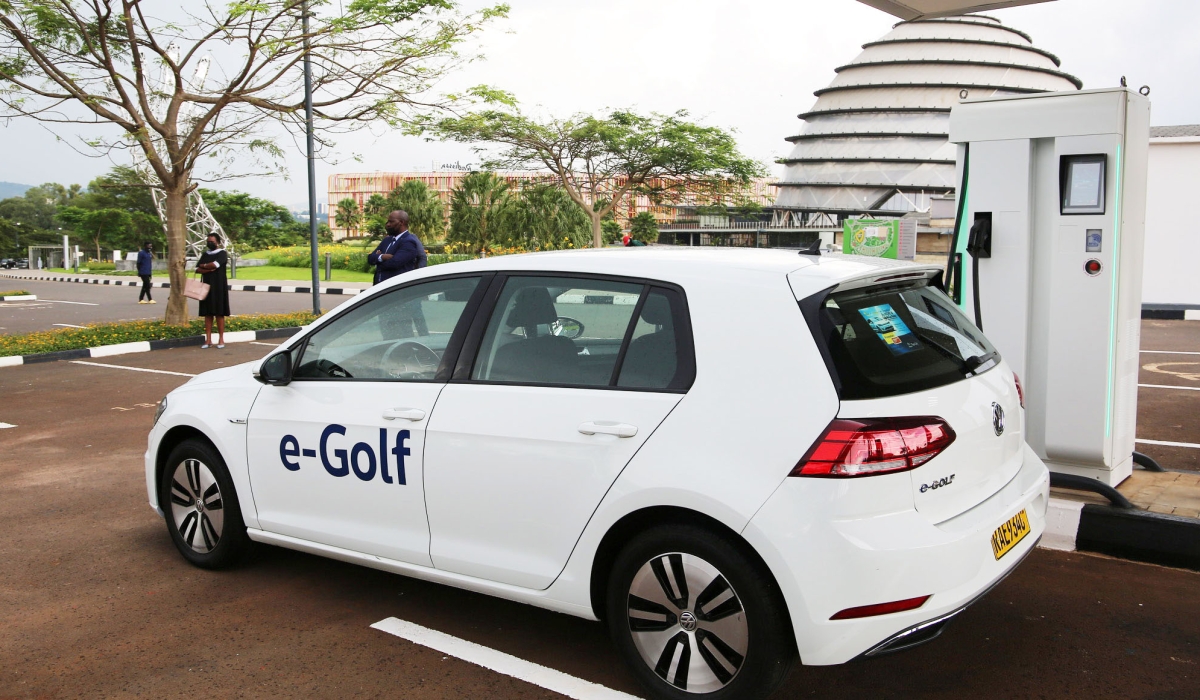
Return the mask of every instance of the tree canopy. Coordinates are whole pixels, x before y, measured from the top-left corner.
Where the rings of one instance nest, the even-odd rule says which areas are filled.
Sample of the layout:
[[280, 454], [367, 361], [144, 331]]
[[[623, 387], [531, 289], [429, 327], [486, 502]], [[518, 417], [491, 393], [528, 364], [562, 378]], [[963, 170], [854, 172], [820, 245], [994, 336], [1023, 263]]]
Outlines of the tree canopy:
[[[351, 0], [344, 2], [261, 0], [228, 3], [209, 0], [151, 7], [142, 0], [0, 0], [0, 117], [33, 118], [48, 124], [86, 124], [97, 129], [79, 146], [105, 154], [126, 150], [144, 165], [150, 181], [164, 192], [171, 284], [181, 289], [185, 279], [186, 196], [199, 182], [277, 171], [284, 151], [267, 128], [276, 124], [300, 134], [304, 121], [303, 59], [311, 57], [314, 115], [323, 126], [316, 136], [324, 147], [337, 132], [379, 123], [398, 128], [416, 123], [420, 117], [470, 98], [503, 99], [503, 95], [482, 86], [457, 95], [436, 93], [439, 80], [472, 56], [462, 54], [463, 44], [491, 20], [508, 12], [503, 4], [464, 15], [452, 0]], [[188, 318], [185, 297], [172, 294], [164, 312], [167, 322], [182, 323]]]
[[733, 184], [745, 184], [753, 177], [765, 174], [765, 167], [741, 154], [730, 131], [689, 121], [687, 112], [643, 115], [630, 110], [618, 110], [601, 117], [579, 114], [568, 118], [540, 121], [519, 112], [492, 109], [430, 121], [425, 126], [427, 133], [453, 141], [477, 144], [476, 150], [485, 156], [486, 168], [548, 170], [574, 202], [583, 210], [592, 223], [593, 245], [600, 247], [602, 222], [616, 205], [630, 196], [645, 195], [657, 202], [675, 200], [686, 192], [719, 191]]

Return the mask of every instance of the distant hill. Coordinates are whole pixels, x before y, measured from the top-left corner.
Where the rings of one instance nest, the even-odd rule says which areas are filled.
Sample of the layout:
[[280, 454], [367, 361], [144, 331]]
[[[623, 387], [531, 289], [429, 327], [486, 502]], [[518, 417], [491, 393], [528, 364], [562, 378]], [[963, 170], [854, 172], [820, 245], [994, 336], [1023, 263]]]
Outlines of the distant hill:
[[0, 199], [20, 196], [33, 186], [8, 182], [0, 182]]

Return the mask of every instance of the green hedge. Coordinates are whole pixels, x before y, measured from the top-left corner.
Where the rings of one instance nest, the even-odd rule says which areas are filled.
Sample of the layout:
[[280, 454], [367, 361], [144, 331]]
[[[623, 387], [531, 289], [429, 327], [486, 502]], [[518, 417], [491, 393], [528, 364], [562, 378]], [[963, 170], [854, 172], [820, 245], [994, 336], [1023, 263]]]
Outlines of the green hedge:
[[[167, 325], [164, 321], [150, 321], [146, 320], [90, 325], [84, 328], [67, 328], [14, 335], [0, 335], [0, 357], [41, 353], [86, 348], [132, 342], [147, 341], [202, 335], [204, 331], [203, 319], [196, 319], [182, 326]], [[226, 332], [306, 326], [317, 318], [307, 311], [285, 314], [257, 314], [228, 317], [226, 324]]]
[[0, 297], [11, 296], [21, 296], [30, 295], [29, 291], [23, 290], [10, 290], [6, 291], [0, 291]]
[[[319, 247], [318, 258], [319, 264], [323, 269], [325, 252], [331, 253], [331, 268], [362, 272], [370, 272], [372, 267], [367, 260], [368, 255], [374, 248], [344, 245]], [[270, 265], [286, 267], [307, 268], [311, 267], [311, 256], [309, 247], [298, 246], [285, 248], [276, 248], [254, 254], [256, 258], [266, 258]], [[428, 257], [428, 264], [432, 265], [474, 259], [472, 255], [460, 254], [430, 253]]]

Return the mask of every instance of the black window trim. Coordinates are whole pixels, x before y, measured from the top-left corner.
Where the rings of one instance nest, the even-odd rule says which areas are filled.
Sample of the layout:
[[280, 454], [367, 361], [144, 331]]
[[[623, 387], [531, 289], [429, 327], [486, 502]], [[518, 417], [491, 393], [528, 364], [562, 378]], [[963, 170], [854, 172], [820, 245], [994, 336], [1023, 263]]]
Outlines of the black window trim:
[[295, 353], [293, 361], [297, 367], [302, 358], [311, 338], [327, 325], [356, 310], [362, 305], [419, 285], [457, 279], [480, 278], [452, 332], [435, 377], [430, 379], [367, 378], [363, 377], [293, 377], [291, 381], [314, 382], [378, 382], [408, 384], [446, 383], [450, 376], [450, 368], [455, 366], [461, 353], [467, 331], [496, 275], [493, 270], [425, 277], [407, 282], [376, 294], [365, 293], [353, 304], [331, 316], [318, 328], [308, 334], [298, 343], [286, 351]]
[[[680, 285], [653, 279], [608, 274], [557, 270], [504, 270], [496, 273], [467, 333], [450, 383], [492, 386], [522, 386], [548, 388], [686, 394], [695, 383], [697, 372], [694, 341], [690, 319], [690, 308], [686, 293]], [[656, 289], [677, 293], [681, 306], [681, 317], [672, 318], [675, 324], [679, 368], [686, 373], [687, 380], [684, 385], [673, 389], [652, 389], [640, 387], [622, 387], [615, 385], [620, 373], [615, 371], [607, 386], [478, 380], [471, 377], [487, 327], [496, 308], [502, 289], [510, 277], [557, 277], [641, 285], [640, 297], [634, 313], [639, 314], [646, 297]], [[636, 326], [638, 315], [632, 318], [618, 355], [618, 362], [622, 362], [631, 338], [630, 329]]]

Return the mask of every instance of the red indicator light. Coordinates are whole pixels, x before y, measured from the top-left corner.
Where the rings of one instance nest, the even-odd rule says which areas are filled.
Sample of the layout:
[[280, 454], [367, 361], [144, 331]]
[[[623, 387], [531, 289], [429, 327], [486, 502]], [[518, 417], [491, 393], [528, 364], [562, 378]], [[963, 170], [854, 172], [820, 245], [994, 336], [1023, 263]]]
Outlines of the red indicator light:
[[845, 609], [833, 615], [830, 619], [835, 620], [855, 619], [911, 610], [921, 607], [931, 596], [926, 595], [919, 597], [886, 603], [863, 606]]
[[875, 419], [834, 419], [789, 475], [832, 478], [867, 476], [913, 469], [927, 462], [949, 446], [955, 440], [955, 433], [945, 421], [939, 417], [924, 416], [918, 417]]
[[1100, 261], [1096, 259], [1090, 259], [1084, 264], [1084, 269], [1087, 274], [1091, 276], [1097, 276], [1102, 270], [1102, 265]]
[[1014, 371], [1014, 381], [1019, 400], [1020, 407], [1023, 409], [1025, 408], [1025, 402], [1024, 398], [1023, 389], [1019, 376]]

